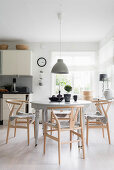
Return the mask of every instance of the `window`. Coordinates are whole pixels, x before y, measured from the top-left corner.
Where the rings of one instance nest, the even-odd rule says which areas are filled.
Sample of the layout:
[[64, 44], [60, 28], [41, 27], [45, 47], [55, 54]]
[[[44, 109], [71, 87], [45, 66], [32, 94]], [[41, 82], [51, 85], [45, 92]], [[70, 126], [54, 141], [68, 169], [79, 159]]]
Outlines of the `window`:
[[[81, 94], [82, 90], [93, 90], [94, 88], [95, 82], [94, 84], [95, 78], [95, 70], [96, 66], [95, 53], [93, 52], [70, 52], [66, 53], [62, 53], [62, 58], [67, 65], [69, 69], [70, 73], [65, 75], [58, 74], [54, 76], [53, 77], [54, 82], [53, 85], [54, 88], [53, 89], [52, 94], [58, 94], [59, 89], [60, 89], [62, 94], [64, 94], [65, 93], [64, 88], [64, 86], [68, 84], [72, 86], [73, 87], [72, 94]], [[53, 58], [57, 60], [58, 56], [59, 56], [58, 53], [53, 53]]]

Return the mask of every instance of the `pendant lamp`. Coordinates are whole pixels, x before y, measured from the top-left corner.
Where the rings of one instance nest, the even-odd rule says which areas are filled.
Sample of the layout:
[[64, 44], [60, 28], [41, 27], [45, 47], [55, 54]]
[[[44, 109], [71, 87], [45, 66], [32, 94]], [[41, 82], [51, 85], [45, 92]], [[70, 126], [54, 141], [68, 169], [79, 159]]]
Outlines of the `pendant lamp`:
[[63, 59], [61, 59], [61, 13], [56, 14], [58, 15], [58, 18], [60, 22], [60, 57], [57, 61], [57, 62], [53, 67], [51, 71], [51, 73], [60, 74], [68, 74], [69, 73], [68, 69], [66, 65], [63, 61]]

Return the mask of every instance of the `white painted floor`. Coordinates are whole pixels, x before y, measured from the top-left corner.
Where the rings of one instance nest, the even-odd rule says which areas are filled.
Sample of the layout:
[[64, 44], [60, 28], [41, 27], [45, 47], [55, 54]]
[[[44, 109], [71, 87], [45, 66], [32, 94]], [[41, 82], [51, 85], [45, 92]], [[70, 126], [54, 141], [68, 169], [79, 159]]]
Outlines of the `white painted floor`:
[[[111, 145], [108, 144], [107, 134], [105, 130], [105, 137], [103, 140], [102, 135], [102, 130], [100, 129], [91, 129], [89, 135], [89, 145], [88, 149], [86, 146], [86, 157], [84, 161], [82, 158], [82, 151], [78, 150], [77, 144], [73, 144], [73, 148], [70, 152], [69, 146], [68, 144], [64, 145], [61, 146], [61, 164], [59, 167], [58, 163], [57, 146], [56, 142], [51, 140], [47, 138], [46, 153], [47, 154], [43, 155], [43, 143], [42, 128], [40, 125], [39, 139], [39, 143], [37, 147], [35, 148], [34, 146], [33, 127], [31, 124], [30, 139], [30, 144], [28, 147], [27, 142], [27, 137], [26, 130], [20, 129], [17, 130], [17, 135], [15, 139], [13, 136], [13, 129], [11, 129], [10, 134], [9, 140], [8, 144], [5, 144], [6, 134], [7, 127], [0, 126], [0, 170], [113, 170], [114, 168], [114, 105], [112, 105], [109, 114], [110, 131], [111, 137]], [[62, 135], [62, 139], [67, 140], [68, 136], [68, 134], [64, 133]]]

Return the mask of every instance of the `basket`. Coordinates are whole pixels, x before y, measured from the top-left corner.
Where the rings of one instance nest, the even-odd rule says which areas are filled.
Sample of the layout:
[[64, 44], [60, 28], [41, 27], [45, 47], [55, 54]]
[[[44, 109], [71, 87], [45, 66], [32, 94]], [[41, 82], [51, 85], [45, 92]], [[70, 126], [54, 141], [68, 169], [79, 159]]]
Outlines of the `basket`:
[[0, 50], [7, 50], [8, 49], [8, 45], [6, 44], [1, 44], [0, 46]]
[[87, 100], [92, 101], [93, 98], [92, 91], [84, 91], [82, 92], [83, 98], [83, 100]]
[[24, 45], [16, 45], [16, 50], [28, 50], [29, 49], [28, 46]]

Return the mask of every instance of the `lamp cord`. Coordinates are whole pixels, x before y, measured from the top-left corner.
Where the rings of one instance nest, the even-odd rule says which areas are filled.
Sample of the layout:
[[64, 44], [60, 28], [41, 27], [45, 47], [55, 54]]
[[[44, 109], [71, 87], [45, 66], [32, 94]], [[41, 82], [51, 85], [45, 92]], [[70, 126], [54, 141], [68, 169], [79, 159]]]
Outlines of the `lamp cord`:
[[60, 16], [60, 59], [61, 57], [61, 48], [62, 50], [61, 45], [62, 45], [61, 40], [62, 40], [61, 35], [62, 35], [61, 32], [62, 32], [61, 27], [62, 29], [61, 24], [61, 13]]
[[59, 25], [60, 23], [60, 48], [59, 46], [60, 50], [60, 57], [61, 59], [61, 55], [62, 45], [62, 21], [61, 23], [62, 14], [60, 13], [58, 13], [58, 18], [60, 22]]

